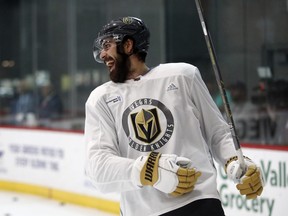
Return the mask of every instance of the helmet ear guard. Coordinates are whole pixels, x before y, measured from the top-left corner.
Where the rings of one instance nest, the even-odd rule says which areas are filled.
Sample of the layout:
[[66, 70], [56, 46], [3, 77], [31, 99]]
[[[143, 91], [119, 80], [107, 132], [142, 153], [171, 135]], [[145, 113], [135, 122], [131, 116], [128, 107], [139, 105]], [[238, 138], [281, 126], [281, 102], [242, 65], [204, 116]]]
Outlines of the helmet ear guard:
[[103, 41], [108, 38], [113, 39], [116, 43], [121, 52], [121, 47], [118, 46], [127, 39], [129, 38], [133, 40], [133, 53], [143, 53], [147, 54], [149, 46], [149, 42], [150, 34], [149, 30], [141, 20], [135, 17], [124, 17], [111, 21], [102, 28], [98, 34], [98, 36], [95, 40], [93, 46], [93, 54], [96, 61], [103, 64], [103, 60], [100, 59], [100, 54], [103, 49]]

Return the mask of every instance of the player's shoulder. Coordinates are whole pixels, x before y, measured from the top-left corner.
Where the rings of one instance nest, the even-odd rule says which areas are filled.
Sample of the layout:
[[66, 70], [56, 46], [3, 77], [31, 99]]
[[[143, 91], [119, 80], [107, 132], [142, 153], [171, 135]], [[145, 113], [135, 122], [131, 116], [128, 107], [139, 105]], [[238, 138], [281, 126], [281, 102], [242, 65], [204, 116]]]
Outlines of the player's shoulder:
[[193, 65], [188, 63], [182, 62], [174, 62], [170, 63], [164, 63], [159, 65], [160, 67], [165, 68], [173, 68], [184, 69], [188, 69], [192, 70], [196, 69], [196, 66]]
[[92, 91], [89, 96], [86, 103], [90, 103], [94, 104], [98, 101], [105, 97], [105, 95], [109, 94], [109, 92], [113, 91], [111, 90], [113, 85], [113, 82], [111, 81], [107, 81], [109, 82], [103, 83], [104, 84], [98, 86], [93, 90]]
[[170, 63], [160, 64], [158, 67], [159, 74], [160, 73], [165, 73], [166, 75], [173, 76], [180, 75], [184, 76], [193, 77], [198, 71], [197, 67], [191, 64], [183, 62], [179, 62], [175, 63]]

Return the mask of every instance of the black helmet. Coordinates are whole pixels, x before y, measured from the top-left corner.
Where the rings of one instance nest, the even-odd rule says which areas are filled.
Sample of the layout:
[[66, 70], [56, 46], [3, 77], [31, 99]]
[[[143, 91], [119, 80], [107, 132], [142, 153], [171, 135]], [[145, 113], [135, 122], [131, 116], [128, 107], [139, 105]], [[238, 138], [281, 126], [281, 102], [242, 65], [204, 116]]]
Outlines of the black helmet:
[[100, 53], [103, 48], [103, 42], [108, 38], [113, 38], [116, 43], [120, 43], [127, 35], [134, 40], [134, 53], [143, 52], [148, 53], [150, 32], [143, 22], [143, 21], [135, 17], [123, 17], [118, 19], [111, 21], [102, 28], [98, 34], [98, 37], [95, 39], [93, 49], [93, 54], [96, 61], [101, 63], [103, 62], [100, 58]]

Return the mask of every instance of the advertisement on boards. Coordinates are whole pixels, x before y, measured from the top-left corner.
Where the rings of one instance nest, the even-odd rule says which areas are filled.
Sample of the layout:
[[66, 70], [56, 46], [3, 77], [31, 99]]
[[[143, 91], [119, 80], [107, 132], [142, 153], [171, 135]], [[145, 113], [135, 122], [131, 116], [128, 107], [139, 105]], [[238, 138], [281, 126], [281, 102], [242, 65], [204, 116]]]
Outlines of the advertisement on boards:
[[[119, 194], [102, 194], [96, 191], [90, 181], [86, 178], [84, 169], [85, 163], [85, 147], [82, 133], [63, 132], [39, 130], [0, 128], [0, 181], [16, 182], [33, 185], [41, 186], [77, 194], [81, 194], [115, 201], [119, 201]], [[288, 210], [287, 202], [288, 198], [288, 148], [279, 150], [267, 149], [262, 145], [251, 148], [243, 148], [244, 155], [250, 157], [262, 169], [265, 182], [264, 190], [261, 196], [254, 200], [248, 200], [238, 192], [234, 183], [228, 179], [224, 170], [217, 163], [218, 177], [217, 175], [218, 188], [224, 209], [227, 216], [277, 216], [284, 215]]]

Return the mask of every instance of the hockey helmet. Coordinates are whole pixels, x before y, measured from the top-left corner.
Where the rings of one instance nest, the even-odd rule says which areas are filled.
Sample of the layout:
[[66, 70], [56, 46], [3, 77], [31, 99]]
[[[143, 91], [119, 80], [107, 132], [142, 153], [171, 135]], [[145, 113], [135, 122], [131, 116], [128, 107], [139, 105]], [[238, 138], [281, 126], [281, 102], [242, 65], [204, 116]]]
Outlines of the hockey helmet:
[[143, 52], [148, 53], [150, 33], [149, 30], [145, 25], [142, 20], [135, 17], [122, 17], [111, 21], [102, 28], [98, 34], [98, 35], [94, 42], [93, 49], [93, 54], [96, 61], [100, 63], [104, 63], [102, 59], [100, 59], [100, 54], [103, 49], [103, 45], [108, 38], [114, 40], [119, 45], [123, 40], [126, 37], [132, 38], [134, 42], [134, 53]]

